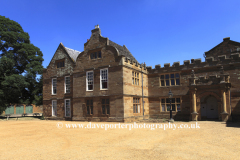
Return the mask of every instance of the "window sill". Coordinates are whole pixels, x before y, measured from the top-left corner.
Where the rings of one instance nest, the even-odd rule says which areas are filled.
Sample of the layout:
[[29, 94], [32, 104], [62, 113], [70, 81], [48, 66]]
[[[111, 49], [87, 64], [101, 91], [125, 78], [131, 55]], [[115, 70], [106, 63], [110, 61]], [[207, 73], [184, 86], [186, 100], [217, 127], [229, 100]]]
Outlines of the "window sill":
[[64, 93], [66, 95], [71, 93]]
[[51, 94], [53, 96], [58, 94]]
[[88, 91], [94, 91], [92, 90], [85, 90]]
[[174, 87], [183, 86], [181, 85], [173, 85], [171, 86], [158, 86], [160, 87], [164, 87], [162, 88], [167, 87]]
[[109, 90], [107, 89], [99, 89], [102, 90]]

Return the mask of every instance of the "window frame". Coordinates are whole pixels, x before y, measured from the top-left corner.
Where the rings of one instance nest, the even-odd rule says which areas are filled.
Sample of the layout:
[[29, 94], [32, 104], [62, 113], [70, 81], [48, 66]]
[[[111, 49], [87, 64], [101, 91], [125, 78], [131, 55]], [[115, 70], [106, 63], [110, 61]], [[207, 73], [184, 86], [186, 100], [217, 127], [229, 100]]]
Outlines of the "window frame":
[[132, 71], [132, 85], [140, 86], [139, 85], [140, 77], [139, 74], [140, 76], [139, 72]]
[[[108, 73], [108, 68], [103, 68], [105, 69], [100, 69], [100, 90], [108, 90], [109, 86], [108, 76], [109, 78]], [[102, 84], [102, 79], [103, 81], [102, 76], [102, 70], [107, 70], [107, 81], [106, 79], [107, 83], [107, 88], [101, 88], [103, 87]]]
[[[52, 78], [52, 95], [56, 95], [57, 93], [57, 78]], [[53, 80], [56, 80], [56, 87], [55, 85], [56, 89], [56, 93], [54, 93], [54, 89]]]
[[[56, 117], [57, 117], [57, 100], [52, 100], [52, 118], [53, 116]], [[56, 102], [56, 115], [54, 115], [53, 109], [54, 111], [54, 104], [53, 106], [54, 102]]]
[[[66, 94], [71, 93], [71, 80], [70, 76], [65, 76], [64, 86], [65, 92], [65, 94], [68, 93]], [[69, 92], [67, 92], [67, 89], [66, 78], [69, 78]]]
[[[94, 72], [92, 69], [91, 71], [87, 71], [86, 74], [86, 91], [93, 91], [94, 89]], [[92, 71], [92, 90], [89, 90], [88, 87], [89, 86], [88, 81], [89, 81], [88, 78], [88, 73], [91, 73]]]
[[[174, 102], [172, 102], [171, 101], [171, 105], [175, 105], [175, 110], [171, 110], [174, 112], [181, 112], [182, 106], [182, 98], [180, 97], [175, 97], [171, 98], [174, 99]], [[165, 97], [160, 98], [160, 112], [166, 112], [170, 112], [170, 110], [168, 111], [168, 107], [166, 106], [170, 105], [170, 101], [169, 103], [167, 103], [167, 99], [170, 99], [167, 97]], [[179, 98], [180, 102], [177, 102], [177, 98]], [[178, 110], [178, 105], [180, 105], [180, 110]], [[162, 107], [163, 107], [164, 104], [164, 109], [166, 110], [163, 111]], [[164, 99], [164, 102], [162, 102], [162, 99]]]
[[56, 64], [56, 68], [64, 68], [65, 66], [65, 59], [61, 59], [63, 60], [57, 60]]
[[[102, 115], [110, 115], [110, 98], [102, 98], [101, 101], [101, 107]], [[103, 108], [104, 108], [105, 112], [104, 114], [103, 112]], [[106, 100], [108, 100], [108, 104], [107, 105]], [[105, 101], [103, 105], [103, 99]], [[109, 112], [108, 114], [108, 109], [109, 108]], [[103, 107], [103, 106], [104, 106], [104, 107]], [[108, 106], [108, 107], [107, 107], [107, 106]]]
[[[174, 72], [176, 73], [166, 73], [168, 74], [164, 73], [166, 74], [161, 74], [159, 77], [159, 87], [167, 87], [174, 86], [179, 86], [181, 85], [180, 82], [180, 73], [178, 72]], [[174, 85], [172, 85], [172, 80], [174, 80]], [[174, 74], [174, 78], [171, 77], [172, 74]], [[179, 82], [179, 84], [177, 85], [177, 79]], [[163, 86], [162, 84], [162, 80], [164, 84]], [[167, 80], [169, 85], [165, 85], [167, 84]], [[164, 78], [162, 79], [161, 77], [163, 76]], [[175, 76], [178, 74], [178, 77]], [[168, 75], [168, 78], [165, 77]]]
[[[133, 97], [133, 114], [136, 114], [141, 113], [141, 98]], [[136, 102], [137, 99], [137, 104]], [[139, 107], [139, 105], [140, 105], [140, 106]], [[136, 113], [136, 111], [137, 111], [137, 112]]]
[[[72, 117], [71, 116], [71, 100], [69, 99], [65, 99], [64, 101], [65, 111], [65, 117]], [[69, 100], [69, 104], [70, 114], [69, 116], [66, 115], [67, 114], [67, 110], [66, 101], [68, 101]]]
[[[102, 54], [101, 50], [99, 51], [93, 51], [89, 53], [89, 59], [92, 60], [101, 59], [102, 58]], [[100, 56], [99, 57], [99, 55], [100, 55]]]
[[[86, 99], [86, 105], [87, 113], [86, 111], [87, 115], [93, 115], [93, 107], [94, 109], [93, 103], [93, 99]], [[88, 106], [89, 108], [89, 114], [88, 111]], [[89, 100], [89, 104], [87, 103]], [[92, 101], [92, 105], [91, 103]]]

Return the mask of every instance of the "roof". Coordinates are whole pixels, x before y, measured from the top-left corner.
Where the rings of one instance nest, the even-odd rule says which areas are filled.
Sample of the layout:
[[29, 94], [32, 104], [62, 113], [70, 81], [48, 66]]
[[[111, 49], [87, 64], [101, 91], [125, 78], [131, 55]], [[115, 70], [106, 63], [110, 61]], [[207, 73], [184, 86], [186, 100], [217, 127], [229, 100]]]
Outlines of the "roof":
[[238, 46], [240, 45], [240, 43], [235, 41], [230, 40], [230, 37], [225, 38], [223, 39], [224, 41], [220, 43], [208, 51], [204, 53], [207, 54], [208, 54], [216, 48], [223, 44], [225, 42], [230, 43], [228, 44], [232, 44]]
[[121, 46], [114, 42], [110, 40], [109, 41], [109, 45], [113, 46], [113, 47], [117, 48], [118, 52], [119, 50], [119, 55], [122, 55], [128, 58], [130, 58], [130, 60], [134, 61], [138, 63], [139, 63], [133, 56], [129, 50], [127, 49], [125, 45]]
[[73, 60], [75, 63], [78, 56], [81, 52], [80, 52], [76, 50], [65, 47], [66, 50], [68, 54]]

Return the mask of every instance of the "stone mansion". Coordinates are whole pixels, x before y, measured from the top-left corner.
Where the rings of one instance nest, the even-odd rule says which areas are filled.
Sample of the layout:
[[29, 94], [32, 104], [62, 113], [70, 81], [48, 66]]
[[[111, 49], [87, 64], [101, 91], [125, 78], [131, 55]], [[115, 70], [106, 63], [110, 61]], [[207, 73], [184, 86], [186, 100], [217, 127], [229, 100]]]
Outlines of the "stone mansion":
[[[101, 32], [98, 24], [92, 31], [91, 37], [84, 45], [84, 51], [80, 52], [66, 47], [60, 43], [47, 68], [43, 70], [43, 113], [46, 119], [58, 119], [88, 121], [108, 121], [129, 122], [151, 118], [164, 118], [169, 119], [169, 112], [171, 107], [173, 111], [173, 118], [176, 120], [206, 120], [214, 119], [222, 121], [233, 120], [240, 120], [240, 43], [230, 40], [230, 38], [224, 38], [222, 42], [207, 52], [205, 52], [205, 61], [203, 62], [199, 59], [186, 60], [182, 66], [179, 62], [175, 62], [171, 66], [168, 62], [163, 66], [157, 65], [153, 68], [139, 63], [130, 52], [125, 45], [121, 46], [106, 38], [101, 36]], [[173, 94], [172, 102], [170, 107], [170, 100], [168, 94], [170, 90]]]

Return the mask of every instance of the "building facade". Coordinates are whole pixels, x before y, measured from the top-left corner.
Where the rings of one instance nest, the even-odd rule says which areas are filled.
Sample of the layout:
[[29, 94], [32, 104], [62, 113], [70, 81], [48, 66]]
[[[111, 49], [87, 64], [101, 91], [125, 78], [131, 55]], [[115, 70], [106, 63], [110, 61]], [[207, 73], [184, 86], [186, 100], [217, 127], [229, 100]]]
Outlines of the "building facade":
[[[93, 30], [90, 38], [84, 45], [84, 51], [80, 52], [66, 47], [61, 43], [58, 47], [49, 65], [43, 72], [43, 113], [45, 118], [52, 119], [78, 120], [85, 121], [109, 121], [128, 122], [151, 118], [169, 118], [169, 113], [171, 106], [173, 111], [173, 118], [176, 120], [196, 120], [215, 119], [223, 121], [232, 120], [240, 120], [240, 43], [230, 40], [230, 38], [224, 38], [222, 42], [207, 52], [205, 52], [205, 61], [203, 62], [199, 59], [186, 60], [182, 66], [179, 62], [175, 62], [171, 67], [167, 62], [163, 67], [156, 65], [154, 69], [143, 64], [139, 64], [130, 52], [125, 45], [121, 46], [108, 39], [101, 36], [100, 27], [96, 26]], [[169, 89], [174, 94], [170, 105], [170, 100], [168, 97]]]

